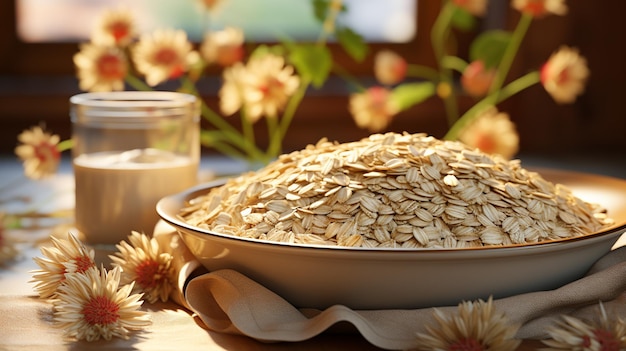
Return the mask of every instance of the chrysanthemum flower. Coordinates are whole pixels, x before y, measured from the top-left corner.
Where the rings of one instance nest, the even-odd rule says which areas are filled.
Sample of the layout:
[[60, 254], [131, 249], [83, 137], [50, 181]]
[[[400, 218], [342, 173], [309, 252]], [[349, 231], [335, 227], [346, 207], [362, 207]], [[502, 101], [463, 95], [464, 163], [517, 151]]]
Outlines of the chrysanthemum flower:
[[599, 304], [600, 311], [598, 321], [585, 322], [575, 317], [564, 315], [557, 325], [551, 327], [547, 331], [551, 338], [541, 341], [550, 348], [543, 350], [567, 350], [596, 351], [615, 351], [626, 350], [626, 321], [616, 316], [609, 317], [602, 303]]
[[142, 35], [133, 50], [133, 60], [139, 72], [144, 75], [148, 84], [154, 86], [171, 79], [177, 78], [184, 74], [193, 63], [198, 60], [199, 54], [193, 50], [192, 44], [188, 40], [186, 32], [182, 30], [164, 29], [159, 29], [150, 34]]
[[118, 9], [114, 10], [104, 11], [92, 33], [91, 41], [96, 44], [109, 46], [113, 45], [123, 47], [129, 45], [135, 34], [135, 25], [134, 20], [130, 12], [125, 9]]
[[129, 284], [135, 281], [135, 291], [143, 292], [147, 301], [153, 303], [158, 300], [167, 301], [175, 283], [175, 272], [171, 264], [173, 258], [171, 254], [163, 251], [160, 247], [156, 239], [150, 238], [146, 235], [133, 231], [128, 238], [129, 243], [123, 241], [116, 245], [118, 252], [114, 255], [109, 256], [112, 261], [114, 266], [120, 267], [122, 271], [122, 284]]
[[230, 66], [237, 62], [242, 61], [244, 54], [244, 35], [242, 30], [234, 27], [227, 27], [220, 31], [210, 32], [205, 35], [200, 51], [203, 57], [208, 64], [216, 63], [221, 66], [224, 67]]
[[294, 67], [285, 64], [284, 60], [281, 56], [268, 54], [257, 56], [250, 59], [244, 69], [237, 64], [224, 71], [224, 84], [219, 94], [221, 99], [225, 100], [221, 107], [224, 113], [230, 112], [236, 107], [244, 108], [250, 121], [255, 122], [263, 116], [270, 118], [276, 118], [287, 102], [290, 96], [294, 94], [300, 83], [299, 77], [294, 74]]
[[540, 73], [541, 82], [546, 90], [553, 98], [556, 102], [561, 104], [574, 102], [578, 95], [582, 94], [585, 89], [585, 83], [589, 76], [589, 71], [585, 58], [579, 55], [578, 51], [573, 48], [562, 46], [557, 52], [553, 54], [543, 66]]
[[140, 310], [142, 303], [141, 294], [130, 295], [133, 284], [125, 285], [118, 289], [120, 280], [120, 269], [116, 267], [110, 271], [93, 267], [82, 274], [68, 274], [65, 283], [59, 287], [59, 291], [56, 297], [52, 302], [54, 309], [54, 319], [64, 331], [65, 336], [79, 340], [93, 341], [101, 339], [109, 340], [113, 337], [128, 339], [131, 330], [139, 330], [150, 324], [149, 315], [144, 311]]
[[462, 350], [481, 351], [506, 351], [515, 350], [522, 341], [514, 339], [519, 326], [511, 325], [504, 314], [497, 313], [492, 303], [492, 297], [486, 302], [480, 300], [473, 302], [466, 301], [459, 304], [457, 313], [445, 314], [440, 309], [434, 309], [434, 316], [439, 326], [427, 326], [428, 334], [418, 333], [418, 349], [433, 351]]
[[390, 98], [390, 90], [379, 86], [374, 86], [361, 93], [351, 94], [349, 102], [349, 108], [353, 118], [358, 127], [367, 129], [372, 132], [377, 132], [382, 130], [390, 124], [394, 115], [399, 112], [396, 106]]
[[486, 69], [483, 61], [478, 60], [470, 63], [463, 72], [461, 79], [461, 83], [464, 90], [473, 97], [481, 97], [487, 94], [496, 75], [496, 70], [493, 68]]
[[72, 233], [68, 233], [67, 239], [60, 239], [53, 236], [51, 238], [53, 247], [42, 246], [40, 250], [45, 257], [36, 257], [32, 259], [38, 264], [41, 269], [33, 271], [33, 278], [31, 282], [35, 282], [35, 289], [41, 298], [47, 298], [55, 295], [59, 286], [66, 280], [66, 273], [83, 273], [90, 268], [95, 266], [94, 257], [94, 250], [86, 248]]
[[546, 16], [550, 14], [561, 15], [567, 14], [568, 10], [564, 0], [513, 0], [511, 4], [512, 7], [521, 12], [529, 14], [536, 18], [540, 18]]
[[33, 179], [40, 179], [55, 173], [59, 165], [61, 153], [58, 147], [60, 139], [58, 135], [45, 132], [41, 126], [36, 126], [24, 131], [17, 136], [18, 140], [21, 144], [15, 148], [15, 153], [23, 162], [24, 172], [27, 177]]
[[4, 213], [0, 213], [0, 266], [4, 265], [7, 262], [12, 260], [16, 258], [19, 253], [19, 251], [15, 246], [9, 239], [5, 237], [3, 221], [4, 217]]
[[402, 81], [406, 76], [408, 65], [405, 59], [396, 53], [390, 50], [382, 50], [376, 54], [374, 64], [374, 70], [375, 76], [379, 83], [386, 85], [393, 85]]
[[509, 159], [513, 157], [517, 152], [519, 148], [519, 137], [514, 124], [506, 113], [500, 112], [495, 108], [491, 108], [481, 113], [460, 132], [458, 139], [468, 145], [479, 149], [487, 153], [494, 154], [498, 154]]
[[124, 89], [124, 82], [128, 69], [127, 59], [124, 53], [118, 48], [114, 46], [91, 44], [82, 44], [80, 51], [74, 55], [73, 59], [78, 71], [79, 85], [82, 90], [94, 92], [118, 91]]
[[471, 14], [475, 16], [482, 16], [486, 13], [487, 5], [487, 0], [453, 0], [453, 3], [457, 6], [463, 9]]

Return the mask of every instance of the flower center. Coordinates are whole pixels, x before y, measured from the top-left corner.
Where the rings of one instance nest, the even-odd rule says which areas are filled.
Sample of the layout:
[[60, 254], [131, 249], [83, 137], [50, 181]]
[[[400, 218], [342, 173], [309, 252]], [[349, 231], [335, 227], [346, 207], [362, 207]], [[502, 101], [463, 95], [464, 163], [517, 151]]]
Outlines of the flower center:
[[140, 264], [136, 267], [135, 272], [137, 277], [136, 282], [143, 288], [153, 288], [159, 284], [165, 278], [165, 274], [161, 270], [160, 264], [158, 262], [151, 260], [145, 260]]
[[526, 6], [525, 11], [536, 17], [542, 15], [546, 12], [545, 5], [545, 0], [529, 0]]
[[99, 75], [107, 79], [119, 79], [123, 78], [125, 74], [124, 70], [123, 65], [119, 57], [109, 54], [105, 54], [100, 57], [97, 62], [97, 68]]
[[76, 273], [82, 273], [86, 271], [90, 268], [96, 265], [94, 263], [89, 257], [85, 256], [80, 256], [75, 258], [76, 267]]
[[596, 339], [599, 343], [601, 347], [600, 346], [600, 351], [620, 351], [620, 343], [610, 331], [602, 329], [594, 329], [594, 335]]
[[456, 343], [450, 345], [448, 349], [448, 351], [482, 351], [483, 349], [482, 345], [476, 340], [475, 339], [467, 338], [461, 338], [463, 339], [459, 339]]
[[46, 161], [58, 159], [60, 158], [60, 154], [56, 148], [56, 146], [51, 144], [47, 142], [43, 142], [34, 147], [36, 158], [42, 162], [46, 162]]
[[483, 134], [478, 136], [477, 144], [476, 146], [481, 150], [488, 153], [492, 153], [494, 152], [496, 148], [496, 144], [495, 140], [491, 136], [486, 134]]
[[114, 323], [119, 319], [119, 306], [105, 296], [94, 296], [83, 306], [82, 313], [86, 322], [90, 325], [106, 325]]
[[108, 29], [110, 33], [114, 38], [116, 42], [120, 42], [123, 39], [129, 35], [129, 28], [126, 22], [113, 22], [108, 28]]
[[176, 64], [178, 60], [178, 56], [175, 50], [174, 50], [170, 48], [162, 48], [156, 52], [154, 56], [154, 59], [157, 64], [167, 66], [171, 66]]

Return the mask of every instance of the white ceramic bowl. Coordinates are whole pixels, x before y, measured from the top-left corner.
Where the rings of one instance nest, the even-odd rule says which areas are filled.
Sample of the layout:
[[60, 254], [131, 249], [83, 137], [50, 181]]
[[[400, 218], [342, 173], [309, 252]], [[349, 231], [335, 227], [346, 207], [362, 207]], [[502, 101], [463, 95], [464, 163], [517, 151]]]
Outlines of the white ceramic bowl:
[[234, 269], [257, 281], [298, 307], [325, 308], [335, 304], [342, 304], [355, 309], [416, 308], [457, 304], [463, 300], [498, 298], [529, 292], [556, 288], [582, 277], [595, 261], [608, 252], [626, 228], [626, 180], [589, 174], [544, 169], [538, 171], [546, 179], [567, 185], [578, 196], [587, 201], [602, 204], [617, 223], [605, 231], [581, 237], [531, 245], [504, 247], [489, 247], [465, 249], [382, 249], [297, 245], [242, 238], [208, 231], [190, 225], [177, 218], [177, 214], [187, 200], [222, 182], [204, 184], [162, 199], [157, 203], [157, 211], [161, 218], [176, 228], [194, 256], [209, 270]]

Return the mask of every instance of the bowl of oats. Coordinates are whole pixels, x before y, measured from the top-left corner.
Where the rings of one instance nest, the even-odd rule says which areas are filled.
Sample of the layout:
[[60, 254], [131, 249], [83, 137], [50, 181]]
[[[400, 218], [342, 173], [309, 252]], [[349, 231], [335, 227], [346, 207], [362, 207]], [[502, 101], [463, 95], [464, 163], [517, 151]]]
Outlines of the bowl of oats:
[[265, 286], [298, 307], [325, 308], [338, 303], [356, 309], [418, 308], [459, 304], [462, 300], [498, 298], [529, 292], [556, 288], [582, 277], [598, 258], [610, 251], [626, 228], [626, 181], [611, 177], [549, 169], [528, 170], [517, 160], [507, 160], [472, 149], [458, 142], [444, 141], [424, 134], [388, 133], [372, 135], [356, 142], [340, 143], [322, 140], [301, 150], [279, 156], [277, 160], [256, 171], [198, 186], [164, 198], [157, 205], [157, 211], [164, 221], [175, 227], [194, 256], [209, 270], [234, 269]]

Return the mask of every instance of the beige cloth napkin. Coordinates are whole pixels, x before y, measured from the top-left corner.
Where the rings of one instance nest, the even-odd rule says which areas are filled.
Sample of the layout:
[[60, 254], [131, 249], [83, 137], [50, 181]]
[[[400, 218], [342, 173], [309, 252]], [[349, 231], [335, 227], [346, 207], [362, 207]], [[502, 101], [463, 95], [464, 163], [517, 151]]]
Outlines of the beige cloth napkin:
[[[188, 280], [192, 269], [200, 268], [177, 235], [170, 233], [158, 234], [154, 233], [162, 243], [172, 241], [182, 255], [178, 256], [176, 264], [180, 268], [179, 291], [175, 299], [195, 312], [209, 329], [217, 332], [246, 335], [255, 339], [268, 342], [306, 340], [326, 331], [337, 331], [337, 325], [351, 324], [369, 343], [384, 349], [401, 350], [416, 348], [416, 332], [426, 332], [426, 326], [434, 323], [432, 308], [409, 310], [354, 310], [341, 305], [335, 305], [324, 310], [298, 309], [268, 289], [234, 270], [221, 270], [201, 274]], [[585, 277], [555, 290], [535, 292], [494, 300], [497, 310], [505, 313], [511, 322], [521, 325], [517, 337], [523, 339], [538, 339], [546, 337], [545, 328], [552, 324], [564, 314], [585, 318], [597, 312], [598, 301], [603, 301], [605, 308], [626, 318], [626, 246], [612, 251], [596, 263]], [[439, 307], [443, 311], [455, 311], [457, 306]]]

